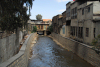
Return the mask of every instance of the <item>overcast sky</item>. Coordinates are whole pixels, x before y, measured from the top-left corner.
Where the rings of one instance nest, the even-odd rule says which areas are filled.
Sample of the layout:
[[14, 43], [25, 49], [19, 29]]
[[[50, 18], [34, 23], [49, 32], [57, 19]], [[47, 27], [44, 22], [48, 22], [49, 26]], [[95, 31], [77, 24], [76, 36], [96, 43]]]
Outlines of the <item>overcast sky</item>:
[[43, 15], [42, 16], [42, 19], [52, 19], [52, 17], [58, 14], [61, 14], [64, 10], [65, 12], [66, 6], [66, 5], [69, 1], [73, 1], [71, 0], [35, 0], [34, 2], [33, 0], [33, 5], [31, 11], [31, 15], [30, 19], [36, 19], [36, 15], [39, 14]]

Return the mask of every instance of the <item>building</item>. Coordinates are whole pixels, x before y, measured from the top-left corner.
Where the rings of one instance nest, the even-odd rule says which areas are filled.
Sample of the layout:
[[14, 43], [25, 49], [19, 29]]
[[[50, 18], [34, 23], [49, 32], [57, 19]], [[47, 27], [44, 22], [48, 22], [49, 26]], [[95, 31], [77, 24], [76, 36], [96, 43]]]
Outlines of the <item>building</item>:
[[55, 16], [52, 18], [53, 31], [58, 34], [60, 34], [60, 33], [59, 20], [57, 20], [63, 16], [60, 14]]
[[[62, 36], [70, 38], [78, 41], [81, 42], [88, 44], [91, 44], [92, 40], [95, 39], [99, 34], [100, 36], [100, 25], [99, 27], [100, 23], [100, 1], [92, 1], [94, 0], [90, 1], [86, 0], [85, 1], [81, 0], [83, 1], [76, 0], [78, 1], [71, 1], [66, 4], [66, 13], [67, 14], [64, 14], [65, 12], [62, 13], [61, 17], [58, 18], [57, 16], [59, 15], [53, 17], [53, 26], [54, 32], [59, 34], [59, 27], [60, 29], [60, 33]], [[66, 19], [65, 21], [63, 17], [66, 15]], [[59, 20], [59, 25], [58, 23]]]
[[49, 26], [52, 25], [52, 19], [43, 19], [44, 24], [45, 23], [49, 23]]
[[70, 37], [71, 30], [70, 32], [71, 26], [71, 4], [74, 2], [72, 1], [71, 1], [67, 3], [66, 6], [66, 30], [67, 28], [66, 33], [66, 37]]
[[[99, 6], [100, 8], [100, 2], [98, 1], [87, 1], [83, 3], [81, 3], [76, 1], [74, 2], [69, 2], [66, 6], [67, 8], [69, 4], [70, 5], [70, 9], [71, 10], [67, 10], [71, 12], [70, 13], [70, 17], [68, 17], [69, 15], [67, 14], [66, 17], [66, 21], [67, 21], [66, 25], [68, 26], [69, 24], [70, 30], [70, 38], [74, 39], [87, 44], [91, 44], [92, 40], [100, 34], [99, 27], [98, 25], [100, 25], [99, 21], [100, 21], [99, 17], [100, 19], [100, 11]], [[67, 12], [67, 11], [66, 9], [66, 14]]]
[[59, 26], [61, 26], [60, 29], [60, 35], [65, 36], [66, 36], [66, 29], [67, 31], [66, 24], [66, 12], [65, 10], [62, 14], [60, 25], [61, 23], [63, 24]]
[[33, 26], [36, 26], [37, 28], [37, 32], [41, 33], [41, 34], [45, 32], [43, 31], [48, 31], [48, 27], [52, 24], [52, 20], [50, 19], [44, 19], [42, 20], [29, 20], [28, 23], [28, 27], [29, 29], [27, 30], [32, 31], [33, 30]]

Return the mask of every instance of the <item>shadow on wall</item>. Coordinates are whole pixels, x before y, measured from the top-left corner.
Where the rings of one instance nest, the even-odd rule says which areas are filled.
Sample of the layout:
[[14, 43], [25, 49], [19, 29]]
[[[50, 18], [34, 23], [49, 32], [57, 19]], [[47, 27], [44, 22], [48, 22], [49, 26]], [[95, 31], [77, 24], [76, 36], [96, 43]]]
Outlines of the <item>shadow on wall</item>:
[[[59, 35], [59, 38], [58, 35], [59, 34], [53, 33], [50, 35], [53, 37], [62, 44], [64, 47], [65, 48], [73, 52], [80, 57], [85, 60], [89, 63], [96, 67], [100, 67], [100, 55], [96, 53], [96, 51], [92, 49], [92, 47], [86, 44], [84, 44], [69, 38], [65, 38], [67, 39], [65, 40], [64, 41], [65, 37], [63, 37]], [[59, 40], [60, 40], [61, 41], [59, 41]]]
[[[37, 34], [42, 35], [44, 35], [44, 31], [40, 32], [37, 32]], [[52, 33], [50, 31], [46, 31], [46, 35], [50, 35]]]
[[75, 53], [78, 53], [79, 44], [76, 42], [75, 41], [74, 49]]

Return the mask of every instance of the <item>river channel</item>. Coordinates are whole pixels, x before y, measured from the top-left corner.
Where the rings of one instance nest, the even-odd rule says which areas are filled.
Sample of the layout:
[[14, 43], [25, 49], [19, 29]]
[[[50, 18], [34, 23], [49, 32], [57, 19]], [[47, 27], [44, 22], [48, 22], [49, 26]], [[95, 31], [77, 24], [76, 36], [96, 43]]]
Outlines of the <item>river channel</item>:
[[92, 65], [88, 63], [84, 60], [82, 59], [78, 56], [72, 52], [65, 49], [56, 44], [51, 38], [44, 36], [39, 36], [37, 42], [34, 46], [32, 50], [33, 50], [33, 54], [31, 59], [29, 61], [28, 67], [94, 67]]

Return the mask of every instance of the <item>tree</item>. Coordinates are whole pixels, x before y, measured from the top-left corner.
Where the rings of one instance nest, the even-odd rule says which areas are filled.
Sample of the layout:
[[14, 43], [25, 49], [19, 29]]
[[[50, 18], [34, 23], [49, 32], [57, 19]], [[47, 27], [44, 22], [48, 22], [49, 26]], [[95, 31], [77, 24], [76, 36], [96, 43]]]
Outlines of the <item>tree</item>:
[[[0, 26], [2, 31], [8, 30], [6, 31], [10, 31], [14, 32], [12, 31], [17, 30], [17, 28], [21, 27], [19, 28], [21, 28], [26, 25], [30, 15], [30, 8], [33, 8], [32, 7], [32, 0], [0, 0]], [[27, 14], [27, 10], [29, 10], [29, 15]], [[29, 8], [27, 8], [28, 6]]]
[[37, 31], [37, 27], [35, 26], [33, 26], [33, 31], [31, 32], [36, 32]]
[[39, 20], [43, 19], [42, 18], [42, 16], [43, 15], [40, 14], [36, 15], [36, 19]]

